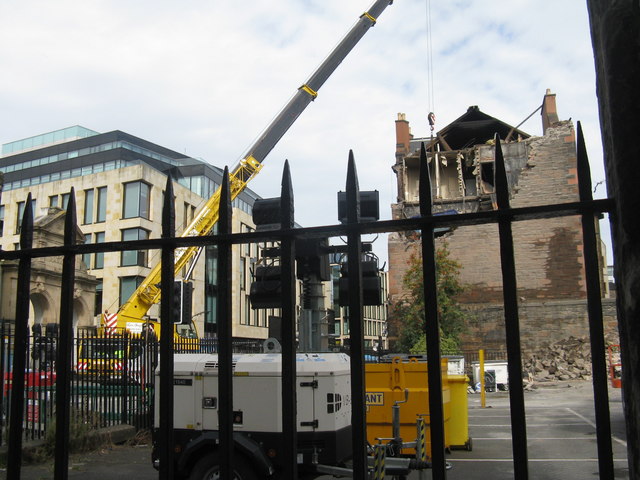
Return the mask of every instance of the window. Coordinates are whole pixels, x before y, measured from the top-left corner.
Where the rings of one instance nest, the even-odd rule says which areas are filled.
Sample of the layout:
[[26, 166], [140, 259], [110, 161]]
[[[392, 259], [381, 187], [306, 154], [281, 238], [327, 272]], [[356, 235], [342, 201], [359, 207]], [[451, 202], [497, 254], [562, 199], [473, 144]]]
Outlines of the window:
[[102, 308], [103, 288], [103, 284], [101, 280], [96, 286], [95, 302], [94, 307], [94, 315], [98, 315], [102, 313]]
[[0, 236], [3, 236], [4, 224], [5, 207], [4, 205], [0, 205]]
[[251, 316], [252, 311], [250, 305], [250, 301], [249, 296], [245, 296], [245, 303], [244, 307], [245, 317], [245, 324], [251, 325], [253, 324]]
[[24, 214], [25, 204], [25, 203], [26, 202], [22, 201], [17, 203], [17, 208], [16, 228], [16, 233], [19, 233], [22, 220]]
[[[129, 250], [121, 252], [121, 266], [147, 266], [147, 250]], [[140, 228], [122, 229], [122, 241], [144, 240], [149, 238], [149, 231]]]
[[120, 280], [119, 294], [120, 296], [120, 304], [123, 304], [130, 298], [137, 288], [143, 281], [144, 277], [138, 276], [131, 276], [127, 277], [121, 277]]
[[244, 291], [247, 287], [246, 262], [246, 257], [240, 257], [240, 290]]
[[49, 207], [58, 207], [58, 202], [59, 198], [58, 195], [53, 195], [49, 197]]
[[[100, 269], [104, 268], [104, 252], [99, 252], [95, 254], [94, 263], [94, 269]], [[96, 232], [94, 239], [95, 243], [103, 243], [105, 240], [105, 232]]]
[[[241, 247], [242, 251], [242, 255], [246, 256], [250, 256], [251, 254], [251, 243], [243, 243]], [[243, 223], [241, 223], [241, 233], [247, 233], [253, 231], [253, 229], [247, 225]]]
[[91, 224], [93, 221], [94, 199], [94, 189], [85, 190], [84, 214], [84, 224]]
[[64, 194], [62, 194], [62, 209], [66, 210], [70, 196], [69, 192]]
[[[82, 257], [82, 260], [88, 269], [92, 268], [91, 262], [91, 258], [92, 254], [88, 253], [84, 253]], [[90, 234], [86, 234], [85, 237], [85, 244], [89, 244], [91, 243], [92, 235]]]
[[138, 217], [149, 218], [150, 192], [150, 187], [148, 184], [141, 182], [133, 182], [124, 184], [124, 201], [123, 218], [131, 218]]
[[107, 186], [97, 188], [98, 193], [97, 198], [96, 223], [106, 222], [107, 198]]
[[216, 246], [210, 245], [205, 246], [205, 318], [204, 329], [205, 335], [212, 335], [217, 332], [217, 318], [216, 314], [217, 302], [217, 257], [218, 251]]

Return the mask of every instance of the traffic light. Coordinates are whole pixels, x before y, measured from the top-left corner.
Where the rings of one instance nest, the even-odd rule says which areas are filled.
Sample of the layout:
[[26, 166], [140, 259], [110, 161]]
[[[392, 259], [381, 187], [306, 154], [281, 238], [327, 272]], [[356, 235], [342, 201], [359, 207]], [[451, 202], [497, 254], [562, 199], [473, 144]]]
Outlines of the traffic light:
[[297, 267], [297, 278], [303, 280], [310, 275], [315, 275], [319, 281], [331, 281], [331, 274], [328, 250], [328, 238], [314, 238], [306, 239], [300, 238], [296, 240], [295, 246]]
[[181, 307], [181, 324], [190, 324], [192, 320], [192, 298], [193, 286], [192, 282], [182, 282]]
[[282, 305], [282, 294], [281, 271], [280, 265], [260, 265], [255, 267], [254, 280], [251, 284], [249, 297], [252, 309], [267, 308], [280, 308]]
[[171, 316], [173, 323], [178, 324], [182, 322], [181, 309], [182, 299], [182, 286], [183, 282], [180, 280], [176, 280], [178, 281], [174, 281], [173, 288], [173, 297], [171, 307]]
[[173, 323], [178, 324], [189, 324], [192, 319], [192, 298], [193, 286], [192, 282], [185, 282], [181, 280], [176, 280], [173, 285], [174, 291], [171, 313]]
[[[382, 305], [382, 300], [381, 280], [378, 274], [378, 265], [377, 258], [372, 256], [367, 256], [361, 261], [362, 279], [362, 287], [363, 305]], [[348, 293], [348, 262], [341, 263], [341, 276], [339, 280], [339, 306], [348, 306], [349, 302]]]
[[276, 230], [281, 228], [281, 197], [275, 197], [273, 198], [266, 198], [256, 199], [252, 208], [252, 218], [257, 231]]
[[[379, 218], [379, 192], [375, 190], [373, 191], [360, 191], [359, 196], [360, 200], [359, 204], [360, 208], [360, 222], [366, 222], [377, 221]], [[347, 220], [346, 192], [339, 191], [338, 194], [338, 218], [341, 223], [346, 224]]]

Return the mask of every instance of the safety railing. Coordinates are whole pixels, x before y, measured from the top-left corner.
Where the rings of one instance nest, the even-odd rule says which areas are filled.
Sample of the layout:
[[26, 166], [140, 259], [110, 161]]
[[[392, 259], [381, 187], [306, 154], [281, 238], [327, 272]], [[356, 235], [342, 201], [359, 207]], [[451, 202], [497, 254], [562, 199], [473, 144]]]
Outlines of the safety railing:
[[[601, 478], [614, 478], [607, 390], [607, 373], [600, 298], [595, 218], [613, 208], [611, 200], [592, 200], [588, 162], [581, 131], [578, 124], [578, 170], [580, 197], [578, 202], [520, 208], [511, 208], [500, 142], [496, 143], [495, 165], [497, 210], [454, 215], [432, 215], [431, 190], [424, 147], [420, 164], [420, 217], [409, 219], [361, 222], [359, 215], [359, 188], [354, 156], [349, 156], [346, 186], [347, 220], [345, 224], [306, 228], [294, 228], [292, 184], [287, 164], [282, 179], [280, 229], [262, 232], [232, 233], [230, 196], [227, 171], [222, 191], [218, 234], [204, 237], [175, 237], [172, 181], [168, 178], [163, 211], [163, 233], [160, 239], [76, 245], [75, 199], [72, 191], [68, 205], [64, 245], [60, 247], [33, 248], [33, 219], [29, 195], [21, 229], [20, 251], [0, 252], [0, 258], [19, 260], [14, 341], [12, 345], [13, 361], [7, 478], [19, 478], [24, 422], [25, 381], [27, 377], [29, 296], [30, 268], [32, 258], [63, 255], [61, 318], [55, 369], [55, 422], [64, 427], [56, 429], [55, 478], [66, 478], [68, 467], [68, 443], [72, 386], [73, 329], [71, 325], [75, 259], [78, 255], [138, 249], [162, 249], [161, 294], [161, 331], [173, 331], [171, 312], [174, 276], [173, 262], [175, 249], [180, 247], [216, 245], [218, 249], [218, 274], [221, 279], [231, 278], [231, 249], [234, 244], [277, 241], [280, 245], [282, 344], [281, 403], [283, 412], [296, 412], [296, 320], [295, 239], [339, 237], [347, 238], [350, 350], [352, 449], [353, 479], [368, 479], [364, 364], [365, 358], [362, 321], [363, 311], [360, 261], [363, 235], [411, 230], [421, 232], [426, 318], [427, 361], [434, 366], [441, 360], [437, 304], [434, 229], [441, 227], [492, 223], [498, 225], [501, 257], [511, 419], [513, 462], [516, 479], [528, 479], [527, 441], [515, 265], [513, 247], [512, 224], [524, 220], [577, 215], [582, 217], [584, 249], [592, 359], [599, 467]], [[220, 322], [218, 326], [219, 420], [220, 473], [222, 478], [231, 478], [233, 434], [232, 340], [231, 322]], [[173, 422], [174, 400], [173, 369], [173, 335], [161, 335], [159, 346], [159, 392], [155, 392], [159, 410], [158, 451], [160, 458], [173, 459]], [[446, 479], [441, 370], [432, 367], [428, 372], [432, 479]], [[282, 478], [298, 478], [296, 415], [286, 414], [282, 416], [282, 439], [280, 457], [283, 462]], [[231, 282], [219, 281], [218, 286], [217, 319], [231, 318]], [[173, 461], [162, 461], [158, 477], [164, 479], [174, 478]]]

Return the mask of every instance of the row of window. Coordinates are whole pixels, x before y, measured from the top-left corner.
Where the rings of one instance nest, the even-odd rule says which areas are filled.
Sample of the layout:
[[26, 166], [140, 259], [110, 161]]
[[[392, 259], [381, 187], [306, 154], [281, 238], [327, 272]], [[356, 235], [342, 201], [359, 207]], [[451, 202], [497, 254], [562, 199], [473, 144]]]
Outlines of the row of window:
[[[372, 320], [365, 318], [364, 321], [364, 335], [370, 337], [377, 337], [385, 335], [386, 326], [386, 322], [382, 321]], [[349, 325], [348, 321], [341, 319], [337, 319], [334, 323], [334, 334], [339, 335], [349, 335]], [[378, 307], [383, 311], [384, 307]]]
[[[136, 162], [121, 160], [115, 160], [107, 162], [94, 164], [54, 173], [41, 175], [5, 183], [3, 187], [5, 191], [37, 185], [70, 178], [80, 177], [135, 165]], [[178, 182], [203, 198], [207, 198], [211, 197], [220, 184], [204, 176], [183, 177]], [[233, 200], [232, 205], [250, 215], [253, 207], [247, 202], [238, 197]], [[25, 165], [24, 168], [28, 168], [26, 165], [39, 162], [45, 159], [38, 159], [16, 165], [10, 165], [2, 168], [5, 172], [9, 172], [17, 170], [19, 165]], [[148, 151], [147, 156], [159, 156], [152, 152]], [[131, 145], [132, 149], [141, 150], [145, 150]], [[113, 142], [125, 145], [130, 145], [125, 142]], [[146, 217], [142, 213], [136, 216]], [[84, 224], [93, 222], [85, 220]], [[66, 208], [66, 204], [62, 204], [62, 208]], [[123, 218], [132, 218], [126, 216]]]
[[3, 167], [4, 172], [13, 172], [35, 167], [82, 156], [110, 150], [118, 148], [124, 148], [164, 162], [172, 165], [181, 166], [182, 162], [160, 154], [150, 150], [130, 143], [125, 141], [116, 141], [99, 145], [39, 158], [25, 161]]
[[[140, 181], [124, 183], [124, 197], [122, 219], [140, 217], [150, 219], [150, 185]], [[83, 224], [102, 223], [106, 221], [107, 207], [107, 186], [84, 190], [84, 209]], [[64, 193], [49, 196], [49, 207], [58, 207], [66, 210], [70, 193]], [[17, 202], [16, 233], [19, 234], [26, 201]], [[0, 204], [0, 237], [4, 232], [5, 206]], [[37, 209], [37, 199], [32, 199], [33, 213], [36, 217]]]
[[45, 145], [49, 145], [73, 139], [84, 138], [100, 134], [97, 132], [77, 125], [69, 127], [19, 140], [2, 145], [2, 154], [5, 155], [12, 153], [35, 148]]
[[[68, 170], [41, 175], [5, 183], [3, 188], [6, 191], [45, 183], [72, 178], [79, 177], [111, 170], [123, 168], [134, 165], [134, 162], [128, 162], [124, 160], [116, 160], [107, 162], [75, 168]], [[8, 167], [4, 167], [6, 173]]]

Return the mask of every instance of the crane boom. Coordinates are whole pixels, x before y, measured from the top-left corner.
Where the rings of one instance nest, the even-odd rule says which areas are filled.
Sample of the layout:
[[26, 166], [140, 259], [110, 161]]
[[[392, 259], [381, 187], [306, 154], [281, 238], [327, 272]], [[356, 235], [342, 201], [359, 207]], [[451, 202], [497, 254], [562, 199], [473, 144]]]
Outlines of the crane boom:
[[[320, 88], [364, 35], [375, 23], [377, 18], [393, 0], [376, 0], [367, 12], [363, 13], [356, 23], [305, 83], [300, 88], [250, 148], [240, 161], [230, 172], [231, 199], [235, 199], [244, 189], [249, 181], [258, 174], [266, 157], [309, 104], [315, 99]], [[125, 326], [128, 321], [141, 321], [153, 304], [160, 300], [160, 290], [161, 266], [159, 262], [141, 283], [125, 304], [122, 305], [118, 313], [118, 325]], [[207, 235], [218, 220], [219, 212], [220, 188], [218, 188], [199, 211], [181, 235], [186, 237]], [[175, 272], [179, 272], [197, 253], [199, 247], [182, 247], [175, 250]]]

